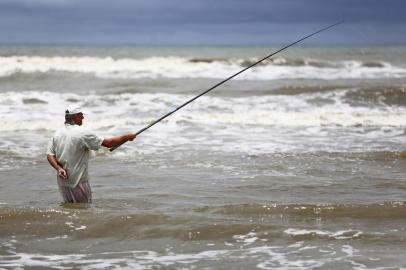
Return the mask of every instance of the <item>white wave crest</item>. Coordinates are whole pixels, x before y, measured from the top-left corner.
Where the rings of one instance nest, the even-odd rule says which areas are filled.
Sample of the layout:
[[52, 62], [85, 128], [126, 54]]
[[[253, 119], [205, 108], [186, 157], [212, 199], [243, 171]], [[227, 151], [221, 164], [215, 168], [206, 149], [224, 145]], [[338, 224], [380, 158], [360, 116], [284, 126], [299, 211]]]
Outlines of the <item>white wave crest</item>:
[[[227, 77], [242, 69], [242, 60], [234, 60], [224, 61], [220, 60], [206, 61], [193, 61], [189, 58], [183, 57], [153, 57], [142, 59], [134, 59], [130, 58], [114, 59], [110, 57], [51, 57], [29, 56], [12, 56], [10, 57], [0, 57], [0, 77], [5, 77], [20, 73], [48, 73], [53, 71], [81, 73], [90, 74], [102, 78], [129, 78], [133, 79], [140, 78], [212, 78], [219, 79]], [[255, 67], [236, 77], [235, 80], [263, 80], [316, 78], [328, 80], [337, 79], [378, 78], [400, 78], [406, 76], [406, 69], [393, 66], [388, 63], [384, 63], [380, 66], [365, 66], [361, 61], [343, 61], [327, 66], [317, 66], [304, 64], [298, 66], [280, 65], [279, 60], [274, 63]]]
[[[318, 93], [312, 95], [325, 95], [335, 100], [335, 104], [328, 104], [316, 107], [309, 103], [301, 96], [257, 96], [232, 98], [228, 97], [202, 97], [193, 104], [176, 113], [165, 121], [167, 130], [185, 128], [191, 125], [229, 127], [236, 126], [279, 127], [355, 126], [402, 127], [406, 126], [406, 111], [401, 108], [375, 108], [353, 107], [341, 102], [342, 92], [322, 94]], [[98, 95], [91, 94], [85, 95], [65, 94], [31, 91], [33, 92], [9, 92], [0, 94], [0, 113], [4, 116], [0, 120], [1, 131], [42, 130], [54, 130], [64, 122], [64, 109], [74, 100], [85, 109], [85, 123], [92, 129], [111, 131], [124, 128], [142, 127], [161, 116], [167, 113], [192, 97], [188, 95], [162, 94], [142, 94]]]
[[284, 231], [284, 233], [285, 233], [292, 236], [310, 236], [325, 237], [337, 239], [353, 239], [358, 238], [361, 234], [362, 236], [362, 231], [356, 230], [342, 230], [334, 232], [330, 231], [326, 231], [314, 229], [310, 230], [306, 229], [299, 229], [289, 228]]

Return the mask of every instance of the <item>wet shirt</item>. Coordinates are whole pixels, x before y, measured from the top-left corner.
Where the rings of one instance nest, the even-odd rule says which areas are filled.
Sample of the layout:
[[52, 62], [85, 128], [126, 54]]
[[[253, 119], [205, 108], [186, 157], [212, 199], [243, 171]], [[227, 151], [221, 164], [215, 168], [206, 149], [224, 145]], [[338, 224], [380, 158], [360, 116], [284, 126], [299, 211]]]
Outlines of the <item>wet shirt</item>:
[[75, 187], [80, 182], [89, 180], [88, 171], [88, 161], [91, 154], [91, 150], [98, 150], [102, 143], [103, 139], [77, 125], [73, 125], [65, 124], [64, 127], [56, 131], [53, 137], [48, 144], [47, 154], [55, 156], [57, 160], [67, 172], [68, 176], [68, 179], [63, 179], [57, 176], [58, 184], [62, 186]]

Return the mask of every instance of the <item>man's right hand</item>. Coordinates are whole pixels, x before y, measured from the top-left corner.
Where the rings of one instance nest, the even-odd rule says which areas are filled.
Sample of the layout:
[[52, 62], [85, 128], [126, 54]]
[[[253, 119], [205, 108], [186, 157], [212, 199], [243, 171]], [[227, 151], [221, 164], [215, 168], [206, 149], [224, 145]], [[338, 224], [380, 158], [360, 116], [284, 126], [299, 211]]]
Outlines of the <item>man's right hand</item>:
[[66, 170], [62, 168], [58, 169], [58, 176], [63, 179], [66, 180], [68, 177]]
[[129, 133], [125, 134], [109, 138], [105, 138], [102, 143], [102, 146], [109, 148], [111, 148], [122, 144], [128, 141], [132, 141], [135, 139], [136, 135], [135, 133]]
[[134, 140], [136, 136], [135, 133], [129, 133], [127, 134], [126, 134], [128, 142], [129, 141], [133, 141]]

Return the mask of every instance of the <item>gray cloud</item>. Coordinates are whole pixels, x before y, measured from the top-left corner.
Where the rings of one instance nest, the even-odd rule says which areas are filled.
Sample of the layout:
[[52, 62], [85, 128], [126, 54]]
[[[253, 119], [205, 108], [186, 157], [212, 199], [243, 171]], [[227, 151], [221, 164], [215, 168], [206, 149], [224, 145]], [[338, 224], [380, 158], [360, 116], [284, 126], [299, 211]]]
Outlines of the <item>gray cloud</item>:
[[[273, 42], [282, 42], [289, 37], [293, 38], [339, 20], [345, 20], [346, 24], [327, 34], [325, 40], [318, 42], [337, 43], [360, 43], [364, 42], [381, 43], [389, 42], [396, 43], [404, 43], [406, 19], [403, 14], [406, 2], [398, 0], [381, 1], [373, 0], [346, 0], [336, 1], [314, 0], [182, 0], [118, 0], [112, 1], [100, 0], [0, 0], [0, 43], [160, 43], [238, 43], [251, 44]], [[363, 36], [358, 33], [367, 33], [372, 26], [375, 32], [373, 36]]]

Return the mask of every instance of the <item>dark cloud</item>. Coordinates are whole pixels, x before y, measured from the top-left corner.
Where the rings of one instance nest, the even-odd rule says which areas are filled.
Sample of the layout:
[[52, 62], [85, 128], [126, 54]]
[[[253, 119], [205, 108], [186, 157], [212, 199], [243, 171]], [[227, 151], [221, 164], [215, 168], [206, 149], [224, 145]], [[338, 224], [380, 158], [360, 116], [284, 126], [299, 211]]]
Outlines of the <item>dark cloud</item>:
[[[342, 0], [338, 1], [314, 0], [163, 0], [118, 0], [112, 1], [100, 0], [0, 0], [0, 43], [20, 42], [25, 43], [215, 43], [235, 43], [252, 44], [278, 42], [297, 37], [339, 20], [345, 20], [346, 24], [325, 35], [324, 41], [319, 40], [316, 42], [335, 43], [363, 43], [367, 42], [378, 43], [406, 43], [405, 33], [406, 19], [403, 13], [406, 7], [406, 2], [398, 0], [381, 1], [373, 0]], [[371, 32], [372, 36], [365, 36]]]

